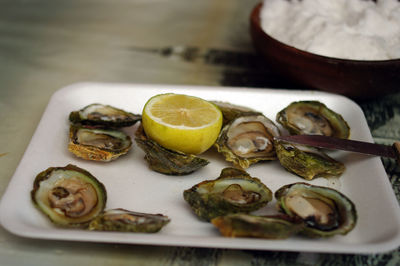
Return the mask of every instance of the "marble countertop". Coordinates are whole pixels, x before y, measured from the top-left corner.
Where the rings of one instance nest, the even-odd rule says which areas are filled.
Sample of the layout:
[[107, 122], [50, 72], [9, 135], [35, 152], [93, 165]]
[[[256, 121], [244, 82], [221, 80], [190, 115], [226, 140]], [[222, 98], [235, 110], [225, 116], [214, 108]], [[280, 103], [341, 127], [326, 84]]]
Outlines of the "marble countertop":
[[[0, 196], [4, 193], [11, 178], [28, 145], [52, 94], [59, 89], [73, 83], [85, 81], [102, 82], [164, 84], [182, 84], [216, 86], [238, 86], [266, 88], [298, 88], [272, 71], [273, 67], [259, 57], [253, 49], [248, 31], [250, 11], [258, 1], [248, 0], [215, 1], [155, 0], [132, 0], [94, 1], [6, 0], [0, 2], [0, 119]], [[395, 265], [400, 264], [400, 249], [383, 254], [355, 255], [218, 249], [111, 244], [36, 240], [18, 237], [0, 227], [0, 256], [2, 265], [133, 265], [325, 265], [330, 264]], [[400, 93], [368, 101], [358, 102], [366, 117], [375, 142], [389, 144], [400, 138]], [[382, 159], [383, 163], [396, 195], [400, 200], [400, 169], [394, 160]]]

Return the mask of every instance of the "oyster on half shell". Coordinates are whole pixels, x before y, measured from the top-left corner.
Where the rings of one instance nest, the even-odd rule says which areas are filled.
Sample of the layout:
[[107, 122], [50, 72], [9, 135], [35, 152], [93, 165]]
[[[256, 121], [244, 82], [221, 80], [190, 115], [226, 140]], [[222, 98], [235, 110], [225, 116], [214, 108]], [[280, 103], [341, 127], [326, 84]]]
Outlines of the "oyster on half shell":
[[293, 183], [282, 187], [275, 192], [275, 197], [277, 200], [280, 210], [291, 217], [296, 217], [302, 219], [305, 225], [301, 233], [310, 237], [329, 237], [338, 234], [344, 235], [351, 231], [355, 226], [357, 221], [357, 212], [354, 203], [348, 197], [336, 190], [327, 187], [317, 186], [305, 183]]
[[274, 140], [274, 143], [278, 159], [281, 165], [287, 170], [307, 180], [311, 180], [318, 177], [325, 177], [340, 176], [345, 170], [345, 165], [342, 163], [333, 159], [323, 152], [315, 148], [303, 145], [295, 144], [279, 140]]
[[110, 129], [93, 128], [76, 125], [70, 125], [68, 150], [77, 156], [86, 160], [103, 161], [109, 161], [117, 159], [118, 157], [127, 153], [130, 149], [132, 145], [131, 138], [123, 132], [118, 130]]
[[297, 101], [299, 102], [294, 102], [279, 112], [276, 117], [276, 121], [279, 123], [291, 133], [295, 135], [304, 134], [323, 135], [347, 139], [350, 134], [350, 130], [349, 126], [342, 116], [328, 108], [325, 104], [317, 101]]
[[132, 125], [141, 120], [141, 115], [134, 114], [112, 106], [96, 103], [87, 106], [77, 111], [70, 112], [69, 120], [74, 124], [92, 125], [110, 127], [124, 127]]
[[251, 176], [243, 170], [235, 168], [224, 168], [218, 178], [214, 180], [207, 180], [195, 185], [191, 188], [184, 191], [183, 196], [198, 217], [208, 221], [215, 217], [232, 213], [245, 212], [250, 212], [258, 209], [262, 207], [272, 200], [272, 191], [257, 178]]
[[88, 228], [89, 230], [106, 231], [134, 232], [149, 233], [154, 233], [160, 231], [163, 226], [170, 222], [170, 219], [166, 216], [159, 214], [152, 214], [135, 212], [120, 208], [118, 208], [104, 211], [91, 221]]
[[104, 210], [106, 204], [107, 196], [106, 190], [103, 184], [87, 171], [76, 166], [70, 164], [64, 167], [51, 167], [43, 171], [36, 176], [31, 193], [31, 198], [35, 206], [46, 215], [47, 215], [52, 222], [57, 225], [67, 227], [86, 227], [91, 220]]
[[242, 168], [248, 168], [250, 165], [262, 160], [275, 160], [277, 159], [273, 142], [273, 138], [280, 135], [280, 131], [272, 121], [263, 115], [260, 114], [256, 115], [249, 115], [237, 117], [223, 127], [215, 144], [218, 151], [224, 155], [227, 161], [233, 162], [233, 164]]

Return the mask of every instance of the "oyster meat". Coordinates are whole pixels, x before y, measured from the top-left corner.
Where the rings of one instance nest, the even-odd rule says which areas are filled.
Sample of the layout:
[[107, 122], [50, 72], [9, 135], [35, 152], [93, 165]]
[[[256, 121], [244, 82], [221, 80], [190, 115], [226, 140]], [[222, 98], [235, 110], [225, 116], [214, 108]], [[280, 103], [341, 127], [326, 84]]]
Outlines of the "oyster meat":
[[210, 162], [207, 160], [191, 154], [185, 154], [177, 151], [173, 151], [165, 148], [160, 145], [156, 142], [148, 138], [145, 133], [143, 129], [142, 125], [140, 125], [135, 134], [135, 140], [138, 145], [146, 154], [145, 159], [148, 163], [150, 168], [155, 171], [161, 173], [169, 175], [184, 175], [189, 174], [201, 168]]
[[68, 147], [68, 150], [77, 156], [86, 160], [103, 161], [109, 161], [117, 159], [120, 156], [128, 152], [132, 145], [131, 138], [123, 132], [118, 130], [94, 128], [76, 125], [71, 125], [69, 135], [70, 139]]
[[88, 230], [111, 231], [131, 232], [154, 233], [160, 231], [162, 227], [169, 223], [170, 219], [166, 216], [159, 214], [151, 214], [135, 212], [127, 210], [121, 208], [117, 208], [104, 211], [91, 221]]
[[284, 215], [258, 216], [240, 213], [238, 214], [232, 214], [217, 217], [211, 220], [212, 224], [217, 227], [222, 235], [228, 237], [248, 237], [272, 239], [285, 239], [299, 232], [302, 228], [303, 224], [290, 216]]
[[242, 170], [234, 168], [224, 168], [221, 172], [220, 177], [214, 180], [207, 180], [193, 186], [192, 188], [185, 190], [183, 194], [184, 198], [192, 208], [196, 215], [205, 220], [208, 221], [215, 217], [232, 213], [245, 212], [250, 212], [258, 209], [262, 207], [272, 200], [272, 193], [269, 188], [262, 183], [258, 178], [252, 177], [249, 174]]
[[107, 197], [106, 190], [103, 184], [87, 171], [76, 166], [70, 164], [64, 167], [51, 167], [37, 175], [34, 181], [31, 196], [33, 202], [38, 209], [48, 216], [53, 223], [60, 226], [71, 227], [86, 227], [91, 220], [104, 210]]
[[357, 219], [357, 213], [354, 203], [348, 197], [336, 190], [326, 187], [312, 185], [305, 183], [293, 183], [282, 187], [274, 193], [277, 200], [280, 210], [291, 217], [297, 217], [303, 220], [305, 226], [301, 233], [310, 237], [329, 237], [338, 234], [345, 235], [355, 227]]
[[317, 177], [325, 177], [340, 176], [345, 170], [344, 164], [335, 160], [316, 148], [303, 145], [294, 144], [279, 140], [274, 140], [275, 147], [279, 162], [287, 170], [307, 180], [311, 180]]
[[350, 129], [347, 123], [340, 114], [337, 113], [328, 108], [325, 104], [317, 101], [297, 101], [299, 102], [294, 102], [279, 112], [276, 117], [277, 122], [279, 123], [291, 133], [296, 135], [303, 134], [309, 134], [330, 136], [345, 139], [349, 138], [350, 133]]
[[252, 164], [262, 160], [273, 160], [277, 159], [273, 142], [273, 138], [280, 135], [280, 131], [272, 121], [263, 115], [249, 115], [247, 116], [239, 116], [223, 127], [215, 144], [218, 151], [224, 155], [227, 161], [233, 162], [233, 164], [242, 168], [247, 168]]
[[94, 125], [100, 125], [108, 127], [123, 127], [130, 126], [141, 120], [141, 115], [134, 114], [112, 106], [96, 103], [87, 106], [78, 111], [74, 111], [69, 114], [69, 119], [73, 124]]

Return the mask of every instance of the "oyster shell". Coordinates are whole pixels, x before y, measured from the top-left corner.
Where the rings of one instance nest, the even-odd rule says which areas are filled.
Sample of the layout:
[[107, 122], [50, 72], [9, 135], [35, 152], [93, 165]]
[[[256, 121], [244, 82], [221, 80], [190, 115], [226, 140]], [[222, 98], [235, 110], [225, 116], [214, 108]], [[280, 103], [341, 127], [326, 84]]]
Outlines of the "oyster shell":
[[335, 160], [316, 148], [310, 147], [303, 145], [294, 144], [279, 140], [274, 140], [275, 149], [280, 163], [287, 170], [307, 180], [311, 180], [317, 177], [325, 177], [340, 176], [345, 170], [344, 164]]
[[145, 159], [148, 163], [150, 168], [155, 171], [161, 173], [169, 175], [184, 175], [189, 174], [195, 171], [208, 164], [210, 162], [207, 160], [191, 154], [185, 154], [177, 151], [173, 151], [165, 148], [160, 145], [156, 142], [148, 138], [147, 137], [143, 129], [142, 125], [140, 125], [135, 134], [135, 140], [138, 145], [146, 154]]
[[218, 138], [215, 144], [217, 150], [225, 156], [226, 160], [235, 163], [233, 164], [242, 168], [248, 168], [250, 165], [262, 160], [276, 160], [276, 155], [273, 143], [273, 138], [280, 135], [280, 131], [272, 121], [263, 115], [249, 115], [247, 116], [241, 116], [234, 119], [222, 129]]
[[241, 214], [231, 214], [224, 216], [220, 216], [212, 219], [211, 223], [218, 228], [222, 235], [228, 237], [250, 237], [272, 239], [285, 239], [299, 232], [303, 226], [302, 222], [297, 221], [291, 217], [286, 215], [257, 216], [253, 215], [239, 213]]
[[91, 221], [88, 228], [89, 230], [108, 231], [135, 232], [149, 233], [153, 233], [157, 232], [171, 220], [168, 217], [160, 214], [151, 214], [135, 212], [127, 210], [121, 208], [117, 208], [104, 211]]
[[103, 161], [109, 161], [117, 159], [118, 157], [127, 153], [130, 149], [132, 145], [131, 139], [128, 135], [121, 131], [117, 130], [93, 128], [86, 127], [75, 125], [71, 125], [69, 134], [70, 140], [68, 146], [68, 150], [77, 156], [86, 160]]
[[184, 198], [192, 208], [196, 215], [203, 219], [208, 221], [215, 217], [231, 213], [244, 212], [248, 212], [256, 210], [262, 207], [272, 200], [272, 193], [269, 188], [262, 183], [258, 178], [252, 177], [249, 174], [242, 170], [234, 168], [224, 168], [218, 178], [214, 180], [207, 180], [193, 186], [192, 188], [185, 190], [183, 194]]
[[247, 107], [238, 105], [235, 105], [228, 102], [216, 101], [212, 101], [212, 103], [216, 105], [221, 111], [223, 115], [223, 125], [227, 124], [234, 119], [240, 116], [255, 115], [262, 115], [262, 113]]
[[109, 127], [123, 127], [130, 126], [134, 124], [141, 119], [141, 115], [134, 114], [114, 107], [113, 106], [96, 103], [87, 106], [78, 111], [74, 111], [69, 114], [69, 119], [73, 124], [94, 125], [99, 125]]
[[36, 176], [31, 193], [31, 198], [35, 206], [46, 215], [56, 225], [68, 227], [84, 227], [95, 217], [102, 212], [106, 204], [107, 196], [105, 188], [103, 184], [87, 171], [76, 166], [70, 164], [64, 167], [51, 167], [43, 171]]
[[337, 113], [328, 108], [325, 104], [317, 101], [297, 101], [299, 102], [294, 102], [279, 112], [276, 117], [276, 121], [289, 131], [292, 134], [310, 134], [330, 136], [347, 139], [350, 134], [350, 129], [347, 123], [340, 114]]
[[329, 237], [338, 234], [345, 235], [355, 227], [357, 219], [357, 213], [354, 203], [348, 197], [336, 190], [326, 187], [312, 185], [305, 183], [293, 183], [282, 187], [275, 192], [275, 196], [277, 200], [279, 208], [286, 214], [293, 217], [299, 217], [304, 221], [305, 227], [301, 233], [310, 237]]

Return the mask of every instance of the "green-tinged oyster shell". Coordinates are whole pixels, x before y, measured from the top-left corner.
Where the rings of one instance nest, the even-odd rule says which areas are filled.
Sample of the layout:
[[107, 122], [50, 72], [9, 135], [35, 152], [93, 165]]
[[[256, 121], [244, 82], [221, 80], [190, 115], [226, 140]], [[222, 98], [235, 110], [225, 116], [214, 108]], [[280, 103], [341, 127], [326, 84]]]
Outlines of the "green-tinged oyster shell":
[[195, 171], [208, 164], [210, 162], [207, 160], [191, 154], [186, 154], [179, 152], [170, 150], [163, 147], [154, 141], [147, 138], [142, 126], [140, 125], [136, 132], [135, 140], [138, 145], [146, 154], [145, 159], [148, 163], [150, 168], [155, 171], [161, 173], [169, 175], [184, 175], [189, 174]]
[[217, 217], [211, 220], [211, 223], [215, 225], [223, 236], [230, 237], [248, 237], [272, 239], [285, 239], [299, 232], [303, 227], [303, 223], [295, 220], [289, 216], [285, 215], [258, 216], [247, 214], [231, 214], [229, 215]]
[[132, 232], [150, 233], [154, 233], [160, 231], [163, 226], [170, 222], [170, 219], [166, 216], [159, 214], [151, 214], [135, 212], [127, 210], [120, 208], [115, 209], [106, 210], [99, 214], [95, 219], [90, 222], [88, 230], [109, 231]]
[[302, 145], [294, 144], [279, 140], [274, 140], [275, 149], [280, 163], [287, 170], [307, 180], [311, 180], [317, 177], [325, 177], [340, 176], [345, 170], [344, 164], [335, 160], [316, 148], [306, 146]]
[[141, 115], [134, 114], [112, 106], [96, 103], [87, 106], [78, 111], [74, 111], [70, 113], [69, 118], [70, 121], [75, 124], [92, 125], [99, 125], [109, 127], [124, 127], [132, 125], [141, 120]]
[[192, 188], [185, 190], [183, 194], [184, 198], [189, 204], [198, 217], [208, 221], [215, 217], [231, 213], [248, 212], [256, 210], [262, 207], [272, 200], [272, 193], [269, 188], [262, 183], [258, 178], [252, 177], [249, 174], [242, 170], [234, 168], [226, 168], [221, 171], [220, 177], [214, 180], [207, 180], [193, 186]]
[[350, 134], [350, 129], [347, 123], [341, 115], [331, 110], [324, 104], [317, 101], [297, 101], [299, 102], [294, 102], [279, 112], [276, 117], [276, 121], [279, 123], [291, 133], [296, 135], [301, 134], [324, 135], [347, 139]]
[[347, 197], [339, 191], [326, 187], [312, 185], [305, 183], [293, 183], [282, 187], [274, 193], [281, 211], [290, 216], [300, 218], [304, 221], [305, 227], [301, 233], [310, 237], [329, 237], [338, 234], [344, 235], [351, 231], [355, 226], [357, 221], [357, 213], [354, 203]]
[[215, 144], [218, 151], [224, 155], [227, 161], [233, 162], [234, 165], [245, 169], [249, 167], [250, 165], [263, 160], [275, 160], [277, 159], [273, 142], [273, 138], [280, 135], [280, 131], [272, 121], [263, 115], [249, 115], [237, 117], [228, 124], [223, 127]]
[[128, 135], [121, 131], [117, 130], [92, 128], [76, 125], [71, 125], [69, 134], [70, 140], [68, 146], [68, 150], [77, 156], [86, 160], [103, 161], [109, 161], [117, 159], [118, 157], [127, 153], [130, 149], [132, 145], [131, 139]]
[[234, 119], [240, 116], [254, 115], [258, 115], [262, 114], [262, 113], [247, 107], [238, 105], [235, 105], [228, 102], [216, 101], [212, 101], [212, 103], [216, 105], [221, 111], [223, 115], [223, 125], [227, 124]]
[[76, 166], [70, 164], [64, 167], [51, 167], [37, 175], [34, 181], [31, 196], [34, 205], [48, 217], [56, 225], [67, 227], [86, 227], [91, 220], [104, 210], [106, 204], [107, 196], [106, 190], [103, 184], [97, 180], [94, 176], [87, 171]]

